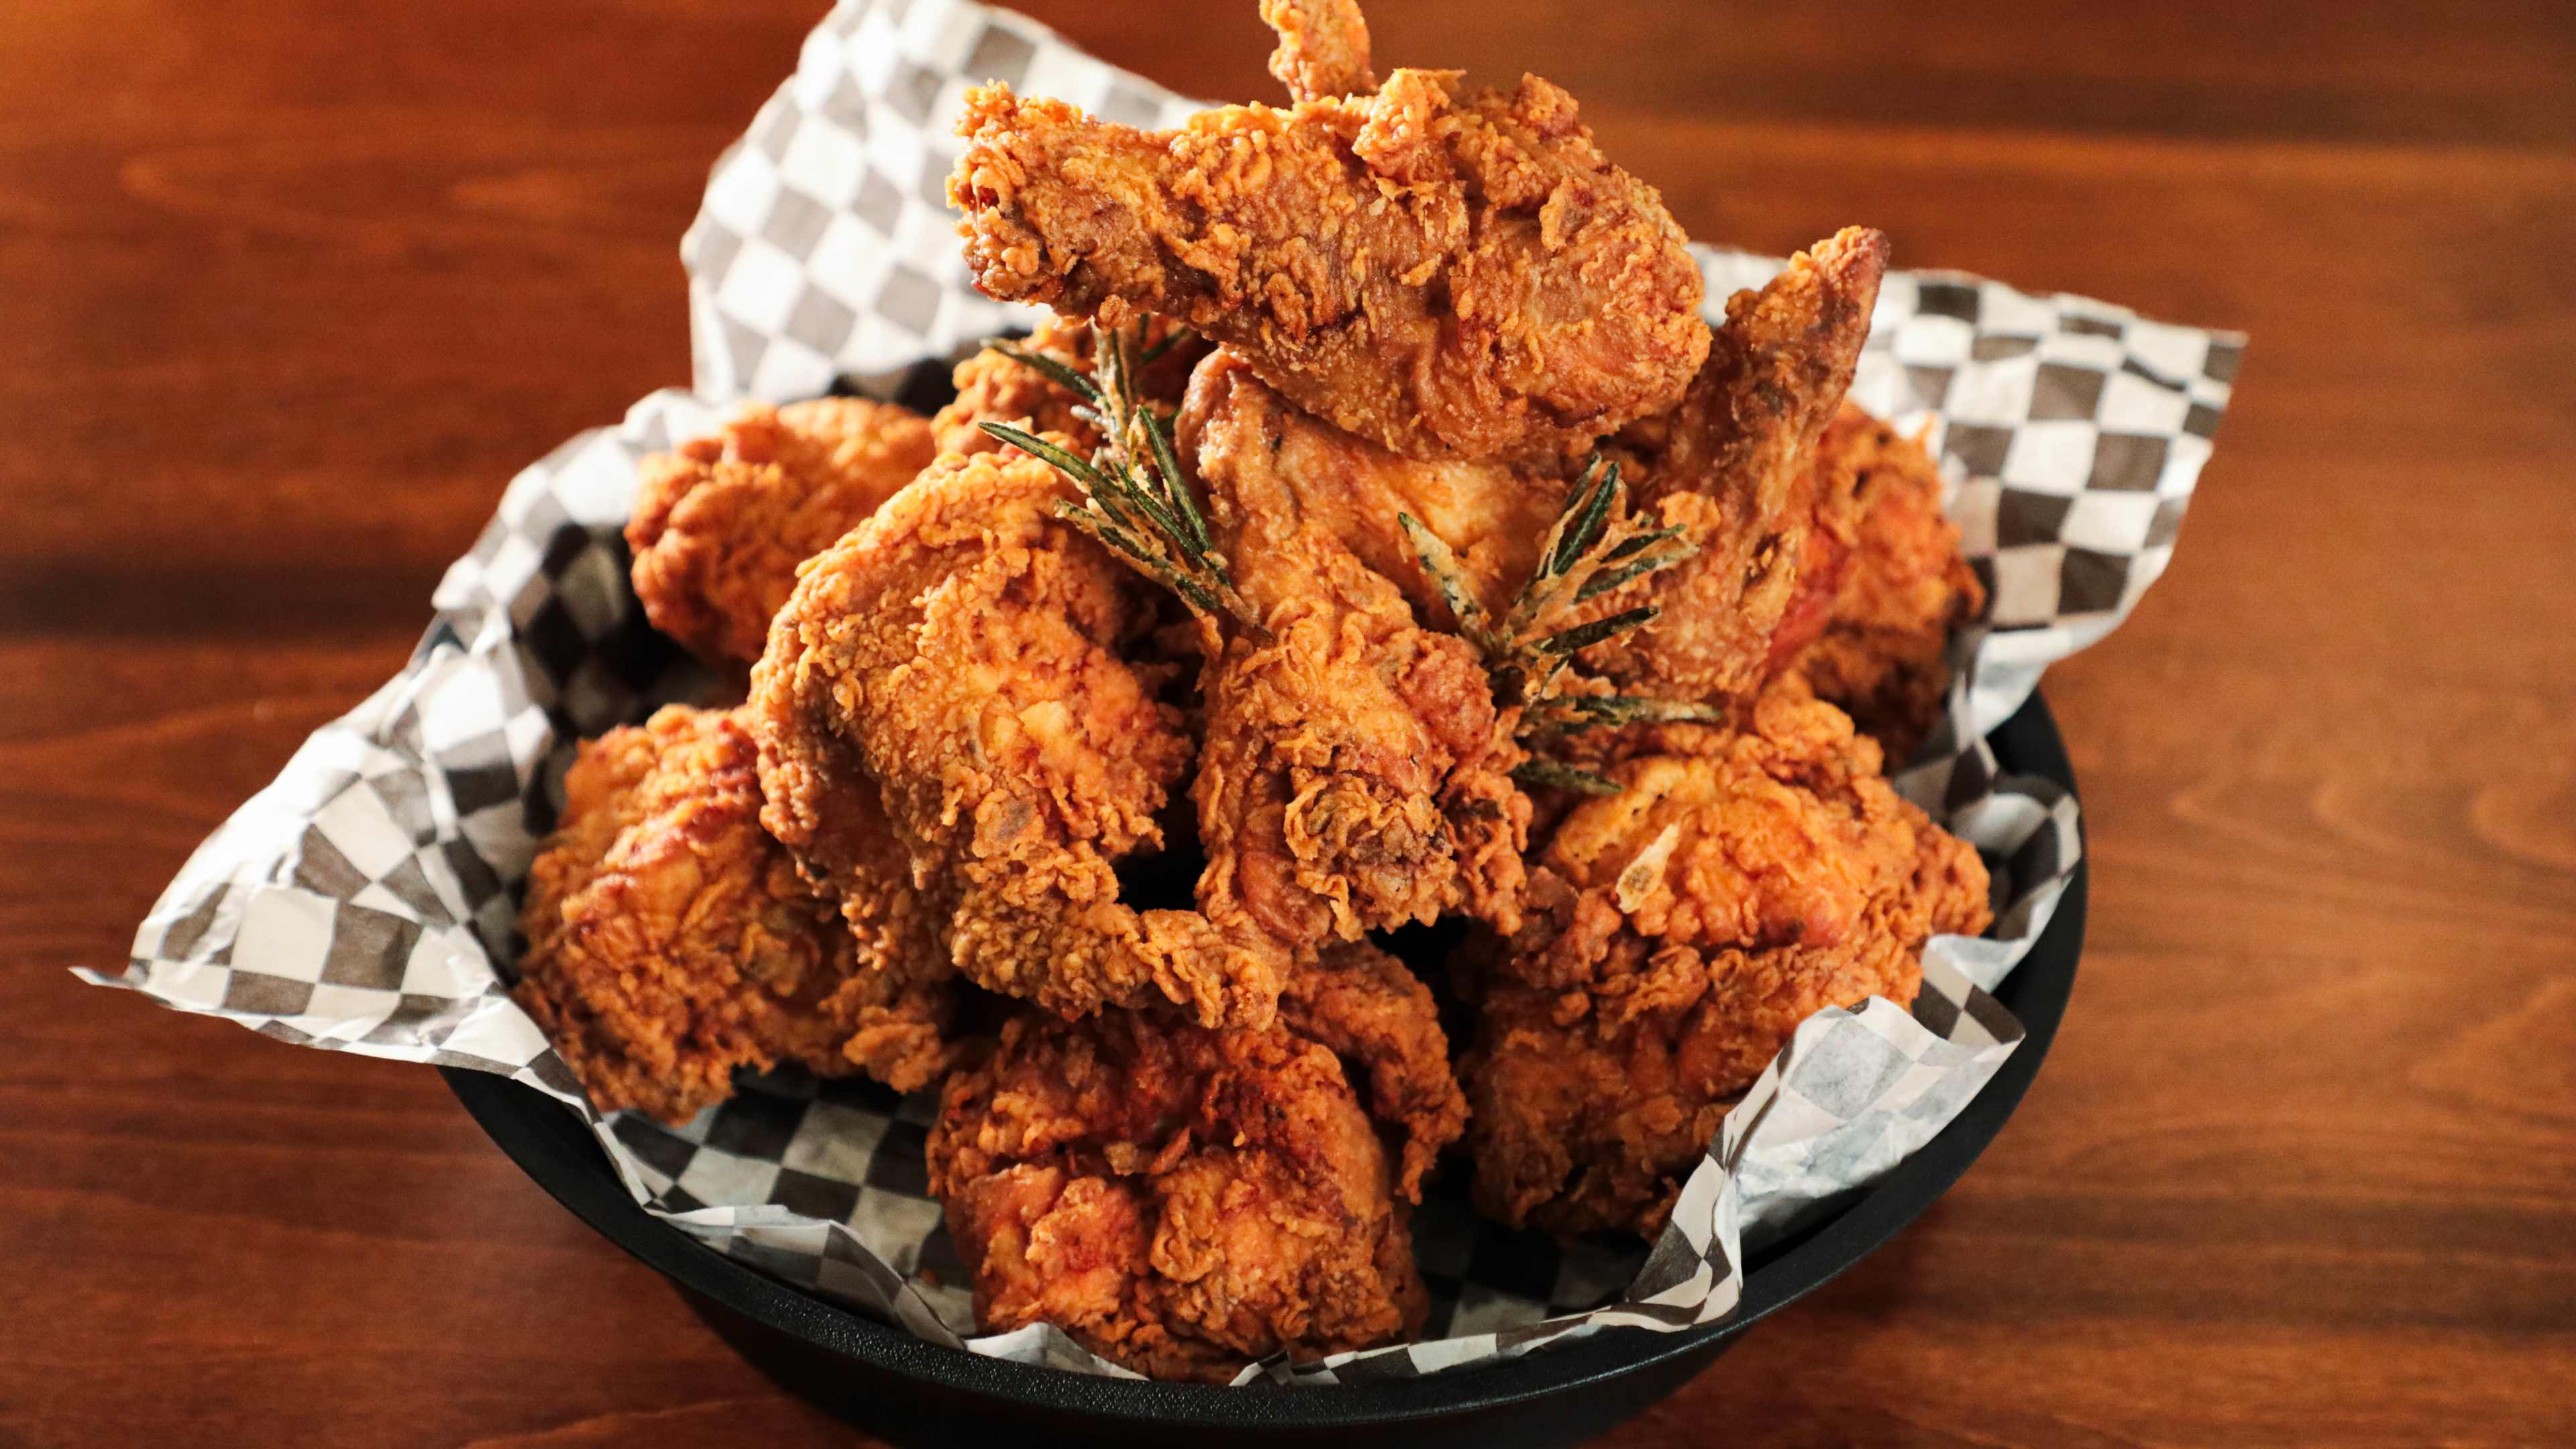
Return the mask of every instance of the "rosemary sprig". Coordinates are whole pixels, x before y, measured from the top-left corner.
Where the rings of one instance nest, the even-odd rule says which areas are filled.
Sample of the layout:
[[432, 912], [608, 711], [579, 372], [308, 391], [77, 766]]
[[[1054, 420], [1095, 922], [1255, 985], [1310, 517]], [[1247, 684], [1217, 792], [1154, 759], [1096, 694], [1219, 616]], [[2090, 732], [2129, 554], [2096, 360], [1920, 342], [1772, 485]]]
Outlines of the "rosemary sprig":
[[1587, 795], [1608, 796], [1621, 793], [1623, 788], [1616, 782], [1598, 774], [1543, 756], [1532, 756], [1510, 772], [1515, 781], [1526, 786], [1545, 786], [1566, 789]]
[[1056, 468], [1083, 490], [1084, 502], [1059, 501], [1056, 513], [1174, 592], [1201, 614], [1226, 616], [1256, 631], [1265, 632], [1257, 615], [1237, 591], [1224, 555], [1215, 548], [1205, 519], [1180, 467], [1169, 421], [1140, 393], [1141, 371], [1185, 334], [1181, 328], [1140, 353], [1129, 330], [1096, 325], [1089, 374], [1064, 360], [997, 339], [985, 345], [1035, 371], [1081, 399], [1074, 412], [1098, 430], [1102, 442], [1088, 459], [1019, 427], [989, 421], [978, 423], [983, 432]]
[[1195, 337], [1195, 330], [1187, 326], [1175, 323], [1170, 326], [1165, 336], [1145, 349], [1138, 359], [1139, 365], [1151, 365], [1176, 348]]
[[[1541, 544], [1538, 566], [1498, 622], [1484, 607], [1452, 550], [1418, 520], [1400, 513], [1397, 521], [1464, 636], [1484, 655], [1499, 703], [1521, 705], [1520, 737], [1531, 744], [1597, 728], [1647, 721], [1706, 720], [1720, 717], [1713, 707], [1647, 697], [1588, 692], [1566, 674], [1571, 655], [1625, 633], [1658, 616], [1655, 606], [1642, 605], [1575, 625], [1564, 620], [1578, 606], [1687, 559], [1697, 550], [1676, 528], [1647, 529], [1628, 518], [1618, 466], [1595, 455], [1569, 492], [1564, 506]], [[1603, 776], [1536, 754], [1513, 772], [1517, 781], [1598, 795], [1617, 794], [1620, 787]]]
[[1553, 738], [1598, 728], [1648, 722], [1705, 721], [1718, 717], [1712, 707], [1642, 696], [1612, 695], [1585, 696], [1559, 693], [1525, 711], [1521, 725], [1524, 738]]
[[1616, 464], [1594, 455], [1541, 544], [1538, 565], [1499, 622], [1482, 606], [1464, 570], [1446, 544], [1409, 514], [1397, 519], [1431, 581], [1458, 620], [1460, 632], [1483, 653], [1501, 702], [1525, 706], [1525, 725], [1557, 733], [1644, 718], [1672, 719], [1713, 717], [1705, 707], [1623, 697], [1568, 697], [1563, 675], [1570, 656], [1591, 645], [1616, 637], [1656, 617], [1658, 609], [1646, 604], [1576, 625], [1563, 622], [1573, 609], [1627, 583], [1678, 564], [1697, 551], [1677, 528], [1646, 529], [1625, 516], [1625, 490]]

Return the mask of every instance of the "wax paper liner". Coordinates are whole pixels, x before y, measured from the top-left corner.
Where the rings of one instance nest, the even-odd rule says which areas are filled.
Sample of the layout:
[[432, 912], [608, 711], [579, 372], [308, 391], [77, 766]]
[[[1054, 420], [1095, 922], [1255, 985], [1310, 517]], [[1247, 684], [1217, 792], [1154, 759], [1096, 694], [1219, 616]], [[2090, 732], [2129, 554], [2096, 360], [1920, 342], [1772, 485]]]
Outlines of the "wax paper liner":
[[[962, 1272], [923, 1177], [928, 1099], [775, 1073], [676, 1131], [626, 1113], [601, 1119], [505, 989], [519, 882], [553, 810], [570, 744], [704, 683], [640, 618], [621, 536], [641, 457], [710, 426], [740, 397], [784, 400], [840, 389], [932, 402], [960, 348], [1033, 318], [969, 288], [943, 191], [963, 87], [991, 77], [1137, 124], [1172, 124], [1195, 105], [1093, 59], [1026, 18], [959, 0], [847, 0], [807, 38], [798, 69], [717, 165], [684, 247], [695, 349], [694, 392], [648, 396], [617, 426], [577, 436], [511, 481], [494, 520], [436, 590], [434, 623], [403, 673], [319, 732], [188, 861], [137, 935], [123, 987], [296, 1044], [503, 1073], [590, 1116], [628, 1188], [651, 1210], [741, 1261], [978, 1353], [1117, 1374], [1050, 1327], [974, 1337]], [[1417, 1248], [1436, 1306], [1422, 1341], [1304, 1364], [1255, 1364], [1243, 1380], [1321, 1383], [1422, 1374], [1530, 1350], [1609, 1325], [1673, 1330], [1723, 1318], [1737, 1303], [1746, 1251], [1808, 1210], [1868, 1184], [1950, 1122], [2021, 1038], [2017, 1024], [1988, 994], [2040, 934], [2082, 849], [2075, 801], [2045, 781], [2002, 775], [1983, 737], [2027, 699], [2043, 667], [2113, 629], [2165, 565], [2226, 400], [2242, 338], [2146, 321], [2123, 308], [1945, 273], [1901, 272], [1888, 277], [1852, 395], [1937, 448], [1969, 555], [1992, 596], [1987, 617], [1953, 641], [1958, 673], [1946, 722], [1897, 784], [1983, 851], [1995, 873], [1998, 922], [1986, 939], [1935, 938], [1911, 1013], [1880, 1000], [1811, 1018], [1731, 1115], [1652, 1251], [1515, 1234], [1470, 1215], [1452, 1171], [1415, 1216]], [[1703, 248], [1712, 318], [1730, 292], [1771, 276], [1776, 261]]]

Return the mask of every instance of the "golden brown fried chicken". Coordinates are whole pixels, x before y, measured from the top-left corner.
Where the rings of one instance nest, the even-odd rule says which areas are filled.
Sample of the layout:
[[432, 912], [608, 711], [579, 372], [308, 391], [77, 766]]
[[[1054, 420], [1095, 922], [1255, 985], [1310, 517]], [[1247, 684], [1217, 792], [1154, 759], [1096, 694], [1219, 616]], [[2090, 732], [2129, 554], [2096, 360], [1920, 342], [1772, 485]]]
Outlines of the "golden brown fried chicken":
[[1632, 693], [1691, 703], [1746, 703], [1792, 650], [1776, 647], [1784, 624], [1812, 638], [1822, 611], [1797, 609], [1800, 570], [1820, 508], [1830, 504], [1811, 465], [1816, 439], [1834, 416], [1848, 388], [1887, 261], [1887, 240], [1878, 232], [1851, 227], [1797, 257], [1769, 286], [1734, 296], [1706, 363], [1674, 409], [1631, 426], [1607, 450], [1622, 466], [1641, 512], [1698, 546], [1695, 558], [1606, 595], [1593, 607], [1596, 617], [1651, 603], [1661, 615], [1632, 632], [1583, 651], [1581, 665]]
[[[639, 1109], [675, 1123], [730, 1095], [733, 1070], [794, 1061], [829, 1076], [861, 1068], [906, 1091], [925, 1084], [947, 1067], [951, 993], [879, 954], [887, 939], [860, 940], [804, 887], [785, 851], [759, 826], [760, 793], [752, 738], [732, 713], [671, 706], [641, 727], [622, 727], [583, 745], [568, 775], [564, 816], [532, 865], [520, 927], [528, 941], [514, 998], [531, 1014], [601, 1110]], [[897, 877], [883, 917], [899, 916], [906, 883]]]
[[1477, 1206], [1505, 1222], [1571, 1232], [1614, 1227], [1654, 1235], [1727, 1112], [1806, 1017], [1827, 1006], [1853, 1007], [1874, 994], [1908, 1006], [1920, 987], [1922, 943], [1935, 932], [1977, 934], [1989, 923], [1986, 871], [1976, 855], [1886, 785], [1878, 748], [1791, 674], [1761, 697], [1744, 732], [1689, 724], [1631, 730], [1611, 774], [1624, 792], [1583, 802], [1564, 818], [1532, 874], [1532, 918], [1481, 983], [1479, 1037], [1467, 1063]]
[[716, 435], [695, 439], [643, 462], [636, 504], [625, 532], [633, 557], [632, 584], [653, 625], [712, 664], [744, 667], [760, 656], [770, 623], [794, 586], [796, 567], [859, 523], [930, 463], [936, 452], [929, 423], [900, 406], [850, 398], [828, 398], [780, 406], [748, 405]]
[[1381, 1127], [1401, 1137], [1398, 1195], [1418, 1203], [1421, 1182], [1441, 1151], [1461, 1136], [1468, 1110], [1451, 1064], [1448, 1041], [1429, 990], [1398, 959], [1370, 943], [1335, 945], [1302, 962], [1289, 978], [1281, 999], [1281, 1023], [1292, 1033], [1328, 1047], [1357, 1075], [1365, 1074], [1370, 1112]]
[[1821, 636], [1796, 656], [1796, 666], [1820, 696], [1840, 706], [1899, 763], [1912, 758], [1942, 710], [1950, 680], [1945, 648], [1951, 629], [1977, 616], [1984, 607], [1984, 588], [1960, 552], [1960, 530], [1942, 511], [1942, 482], [1937, 465], [1920, 444], [1848, 403], [1818, 443], [1815, 463], [1825, 495], [1849, 498], [1848, 539], [1839, 543]]
[[1509, 928], [1515, 921], [1528, 807], [1509, 775], [1524, 756], [1513, 740], [1514, 714], [1497, 709], [1484, 665], [1466, 640], [1421, 625], [1403, 592], [1362, 555], [1382, 548], [1391, 523], [1368, 446], [1298, 412], [1224, 348], [1199, 367], [1179, 421], [1180, 448], [1205, 490], [1211, 531], [1259, 628], [1228, 620], [1207, 647], [1201, 686], [1207, 718], [1194, 797], [1210, 862], [1199, 891], [1201, 910], [1228, 929], [1245, 922], [1296, 951], [1463, 909]]
[[1178, 712], [1156, 698], [1157, 680], [1120, 654], [1153, 619], [1144, 583], [1053, 512], [1073, 487], [1046, 463], [1020, 454], [946, 455], [867, 522], [807, 567], [753, 674], [752, 713], [767, 804], [763, 819], [819, 882], [855, 909], [869, 878], [842, 833], [880, 806], [908, 854], [913, 885], [928, 900], [949, 958], [971, 981], [1064, 1014], [1171, 999], [1212, 1024], [1265, 1022], [1275, 1008], [1280, 958], [1227, 943], [1196, 913], [1135, 910], [1122, 902], [1113, 862], [1162, 844], [1156, 813], [1191, 756]]
[[[1413, 1198], [1414, 1169], [1399, 1175], [1336, 1050], [1352, 1053], [1373, 1073], [1381, 1106], [1392, 1100], [1424, 1161], [1456, 1133], [1460, 1107], [1428, 995], [1392, 961], [1361, 947], [1374, 961], [1333, 965], [1303, 978], [1330, 993], [1291, 1007], [1267, 1029], [1215, 1031], [1155, 1013], [1108, 1012], [1076, 1023], [1026, 1013], [1007, 1023], [991, 1061], [952, 1080], [929, 1144], [930, 1176], [974, 1285], [977, 1320], [989, 1332], [1050, 1321], [1097, 1354], [1154, 1377], [1227, 1380], [1247, 1362], [1282, 1350], [1304, 1359], [1395, 1340], [1418, 1330], [1428, 1306], [1398, 1197]], [[1446, 1104], [1428, 1116], [1413, 1106], [1446, 1088]]]
[[1238, 412], [1240, 425], [1223, 443], [1258, 439], [1269, 457], [1255, 460], [1278, 487], [1293, 493], [1295, 510], [1374, 572], [1396, 585], [1426, 623], [1448, 630], [1456, 622], [1398, 519], [1409, 515], [1444, 543], [1486, 610], [1500, 614], [1537, 564], [1540, 545], [1564, 506], [1569, 470], [1552, 462], [1520, 464], [1406, 458], [1303, 412], [1270, 388], [1229, 347], [1224, 363], [1203, 363], [1206, 408], [1184, 415], [1184, 427], [1204, 430], [1209, 415], [1222, 407]]
[[1260, 0], [1260, 17], [1280, 38], [1268, 62], [1268, 71], [1288, 89], [1292, 100], [1302, 101], [1373, 92], [1379, 87], [1371, 67], [1369, 34], [1356, 0]]
[[[1081, 400], [1036, 370], [1002, 352], [987, 347], [958, 364], [952, 376], [958, 395], [931, 422], [940, 453], [997, 451], [1005, 446], [980, 428], [984, 422], [1010, 423], [1030, 431], [1070, 438], [1077, 453], [1087, 457], [1100, 441], [1097, 429], [1074, 412]], [[1209, 346], [1194, 336], [1174, 336], [1185, 329], [1161, 317], [1148, 317], [1141, 328], [1133, 330], [1135, 345], [1143, 350], [1163, 349], [1142, 371], [1140, 394], [1167, 407], [1179, 402], [1192, 369]], [[1054, 359], [1087, 374], [1093, 366], [1094, 329], [1087, 320], [1050, 313], [1018, 347]]]
[[[935, 899], [915, 887], [909, 853], [877, 799], [856, 793], [829, 826], [835, 858], [846, 863], [833, 889], [817, 890], [827, 902], [836, 901], [857, 946], [857, 978], [831, 1004], [849, 1033], [842, 1052], [876, 1079], [907, 1093], [936, 1084], [959, 1056], [958, 1021], [967, 991], [957, 979], [944, 945]], [[735, 712], [749, 733], [747, 711]]]
[[958, 133], [968, 141], [949, 182], [978, 287], [996, 298], [1038, 301], [1116, 322], [1133, 310], [1173, 316], [1243, 353], [1263, 378], [1306, 410], [1410, 457], [1504, 458], [1566, 452], [1673, 403], [1707, 351], [1702, 279], [1659, 195], [1603, 158], [1566, 92], [1532, 75], [1511, 92], [1465, 89], [1457, 72], [1400, 69], [1366, 95], [1335, 94], [1368, 81], [1365, 30], [1348, 4], [1265, 6], [1283, 39], [1273, 67], [1302, 99], [1287, 111], [1257, 104], [1208, 110], [1176, 131], [1152, 133], [1092, 120], [1062, 101], [1020, 98], [1001, 85], [970, 91]]

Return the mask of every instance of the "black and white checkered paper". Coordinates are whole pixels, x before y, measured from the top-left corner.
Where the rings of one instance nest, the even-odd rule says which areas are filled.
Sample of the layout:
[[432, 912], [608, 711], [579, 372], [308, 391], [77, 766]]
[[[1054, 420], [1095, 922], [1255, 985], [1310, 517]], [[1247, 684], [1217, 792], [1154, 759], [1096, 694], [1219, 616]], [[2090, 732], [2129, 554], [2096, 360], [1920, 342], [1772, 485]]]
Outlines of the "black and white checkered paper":
[[[440, 583], [431, 627], [407, 669], [352, 712], [322, 729], [188, 861], [139, 930], [119, 986], [295, 1044], [504, 1073], [589, 1117], [636, 1199], [712, 1246], [783, 1279], [979, 1353], [1119, 1375], [1049, 1327], [975, 1337], [961, 1270], [924, 1177], [928, 1098], [776, 1073], [677, 1130], [628, 1114], [600, 1118], [505, 988], [519, 885], [554, 807], [573, 742], [703, 688], [705, 678], [641, 618], [621, 537], [642, 457], [709, 428], [742, 397], [786, 401], [835, 389], [924, 397], [973, 339], [1035, 320], [970, 289], [941, 187], [958, 145], [947, 130], [967, 85], [992, 77], [1140, 125], [1175, 123], [1193, 104], [1095, 60], [1028, 19], [961, 0], [845, 0], [808, 39], [798, 69], [714, 169], [700, 216], [685, 237], [697, 390], [648, 396], [619, 425], [579, 435], [513, 479], [483, 537]], [[2228, 394], [2242, 338], [2150, 322], [2105, 304], [1940, 273], [1895, 273], [1883, 292], [1853, 396], [1903, 429], [1928, 428], [1992, 609], [1956, 639], [1950, 715], [1898, 786], [1982, 849], [1994, 870], [1998, 923], [1986, 939], [1935, 938], [1912, 1012], [1878, 1001], [1810, 1019], [1732, 1114], [1652, 1251], [1515, 1234], [1471, 1216], [1452, 1171], [1413, 1218], [1435, 1316], [1423, 1341], [1311, 1363], [1254, 1365], [1243, 1380], [1311, 1384], [1411, 1376], [1527, 1351], [1611, 1325], [1671, 1330], [1721, 1319], [1737, 1304], [1746, 1251], [1883, 1173], [1949, 1123], [2021, 1039], [2017, 1023], [1988, 995], [2042, 931], [2082, 850], [2076, 803], [2047, 782], [2002, 775], [1983, 736], [2026, 700], [2043, 668], [2113, 629], [2165, 565]], [[1779, 263], [1703, 248], [1712, 314]]]

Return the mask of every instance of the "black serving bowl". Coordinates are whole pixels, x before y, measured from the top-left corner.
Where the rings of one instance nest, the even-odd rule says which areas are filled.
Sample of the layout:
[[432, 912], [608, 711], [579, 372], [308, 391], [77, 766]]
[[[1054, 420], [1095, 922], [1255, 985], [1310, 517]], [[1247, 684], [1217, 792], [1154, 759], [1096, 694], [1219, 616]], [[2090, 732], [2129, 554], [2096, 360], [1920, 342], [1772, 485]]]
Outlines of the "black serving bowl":
[[[1760, 1318], [1813, 1290], [1886, 1242], [1951, 1186], [2000, 1130], [2042, 1064], [2071, 991], [2084, 928], [2087, 875], [2080, 863], [2044, 934], [1997, 994], [2022, 1022], [2027, 1039], [1957, 1120], [1878, 1183], [1751, 1261], [1737, 1313], [1722, 1323], [1678, 1333], [1618, 1328], [1508, 1361], [1419, 1378], [1344, 1386], [1231, 1388], [1109, 1379], [999, 1360], [937, 1346], [742, 1266], [645, 1212], [626, 1194], [589, 1129], [556, 1102], [494, 1074], [448, 1069], [449, 1086], [494, 1141], [559, 1203], [671, 1280], [685, 1300], [749, 1361], [784, 1386], [872, 1433], [902, 1445], [1067, 1444], [1137, 1446], [1226, 1443], [1442, 1446], [1552, 1446], [1576, 1443], [1638, 1413], [1687, 1382]], [[2047, 707], [2036, 697], [1992, 736], [2003, 769], [2074, 786], [2070, 764]]]

